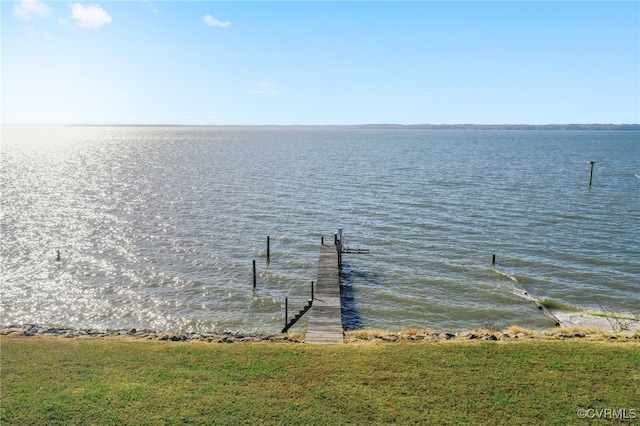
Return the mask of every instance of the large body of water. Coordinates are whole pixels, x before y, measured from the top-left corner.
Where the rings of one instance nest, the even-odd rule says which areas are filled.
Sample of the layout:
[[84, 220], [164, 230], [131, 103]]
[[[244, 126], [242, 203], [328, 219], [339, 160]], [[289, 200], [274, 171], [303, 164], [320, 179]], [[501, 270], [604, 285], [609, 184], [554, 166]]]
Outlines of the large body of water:
[[[331, 240], [338, 227], [344, 228], [347, 246], [371, 249], [367, 255], [344, 255], [345, 326], [399, 330], [410, 327], [449, 331], [478, 328], [489, 323], [498, 328], [515, 324], [535, 329], [554, 326], [523, 293], [577, 310], [598, 311], [601, 306], [632, 314], [640, 314], [640, 136], [639, 132], [576, 131], [457, 131], [248, 128], [8, 127], [2, 129], [2, 291], [0, 324], [32, 323], [85, 328], [143, 328], [189, 332], [221, 331], [278, 332], [283, 326], [285, 297], [293, 311], [302, 307], [309, 297], [311, 280], [316, 280], [320, 238]], [[257, 289], [252, 289], [252, 260], [257, 260]], [[589, 187], [589, 160], [595, 160], [593, 186]], [[271, 237], [271, 262], [266, 262], [266, 237]]]

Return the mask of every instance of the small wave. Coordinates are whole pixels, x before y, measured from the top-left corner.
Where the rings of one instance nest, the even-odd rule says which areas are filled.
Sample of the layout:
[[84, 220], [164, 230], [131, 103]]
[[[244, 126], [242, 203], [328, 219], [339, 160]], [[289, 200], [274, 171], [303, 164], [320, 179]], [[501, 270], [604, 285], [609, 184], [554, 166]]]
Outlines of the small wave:
[[592, 309], [588, 309], [583, 311], [585, 314], [590, 316], [622, 320], [631, 320], [635, 322], [640, 321], [639, 316], [628, 313], [622, 312], [617, 312], [607, 307], [603, 307], [598, 310]]
[[606, 308], [601, 308], [600, 310], [588, 309], [583, 309], [572, 305], [566, 304], [556, 300], [547, 298], [543, 298], [539, 302], [556, 315], [563, 315], [568, 312], [579, 313], [579, 315], [574, 317], [570, 316], [568, 318], [573, 322], [575, 322], [575, 318], [590, 318], [594, 321], [597, 317], [601, 319], [614, 318], [624, 320], [636, 321], [638, 317], [630, 314], [614, 312], [611, 311]]
[[504, 271], [494, 268], [494, 271], [500, 275], [505, 277], [517, 283], [519, 283], [518, 279], [515, 276], [508, 273]]
[[548, 298], [540, 299], [540, 303], [548, 309], [560, 310], [574, 312], [581, 312], [582, 309], [571, 305], [565, 304], [559, 301], [552, 299]]
[[504, 276], [517, 283], [519, 283], [518, 279], [514, 276], [507, 273], [503, 273]]
[[527, 290], [519, 286], [515, 285], [511, 286], [511, 293], [525, 300], [530, 301], [535, 301], [536, 299], [532, 296], [529, 294]]
[[532, 301], [536, 302], [536, 298], [530, 295], [528, 291], [525, 289], [520, 281], [516, 276], [501, 270], [494, 267], [493, 271], [502, 277], [508, 278], [512, 283], [508, 285], [509, 287], [509, 292], [528, 301]]

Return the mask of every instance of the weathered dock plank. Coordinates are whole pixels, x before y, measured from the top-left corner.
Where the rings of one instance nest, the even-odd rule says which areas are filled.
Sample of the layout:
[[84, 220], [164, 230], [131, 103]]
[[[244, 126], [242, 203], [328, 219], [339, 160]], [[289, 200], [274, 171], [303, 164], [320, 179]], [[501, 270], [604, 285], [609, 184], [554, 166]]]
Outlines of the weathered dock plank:
[[318, 278], [315, 287], [313, 304], [308, 313], [308, 322], [305, 342], [317, 344], [339, 344], [344, 342], [344, 336], [342, 324], [340, 284], [339, 279], [338, 253], [335, 244], [321, 246], [318, 268]]

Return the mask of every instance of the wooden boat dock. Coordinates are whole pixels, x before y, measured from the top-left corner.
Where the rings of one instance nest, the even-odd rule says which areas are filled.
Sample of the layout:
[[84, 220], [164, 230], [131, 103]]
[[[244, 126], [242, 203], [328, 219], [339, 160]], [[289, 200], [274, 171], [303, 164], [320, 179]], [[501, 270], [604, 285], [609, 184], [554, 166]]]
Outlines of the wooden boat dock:
[[313, 302], [308, 314], [308, 322], [305, 342], [315, 344], [340, 344], [344, 342], [344, 336], [341, 311], [341, 294], [339, 276], [340, 263], [339, 265], [340, 245], [333, 244], [327, 245], [321, 245], [318, 267], [318, 277], [314, 293]]

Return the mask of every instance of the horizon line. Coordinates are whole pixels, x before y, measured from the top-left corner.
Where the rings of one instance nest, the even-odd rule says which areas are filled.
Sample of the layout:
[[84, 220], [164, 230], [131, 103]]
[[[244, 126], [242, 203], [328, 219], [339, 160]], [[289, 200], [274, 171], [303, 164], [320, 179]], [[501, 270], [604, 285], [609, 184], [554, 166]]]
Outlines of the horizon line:
[[551, 127], [562, 128], [578, 127], [591, 128], [597, 127], [606, 128], [630, 127], [640, 129], [640, 123], [575, 123], [552, 123], [542, 124], [520, 123], [512, 124], [504, 123], [488, 124], [466, 123], [447, 123], [443, 124], [423, 123], [408, 124], [392, 123], [339, 124], [191, 124], [169, 123], [2, 123], [0, 126], [61, 126], [114, 127], [303, 127], [366, 128], [385, 128], [390, 129], [413, 128], [525, 128], [547, 128]]

